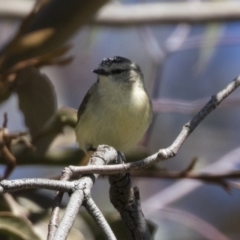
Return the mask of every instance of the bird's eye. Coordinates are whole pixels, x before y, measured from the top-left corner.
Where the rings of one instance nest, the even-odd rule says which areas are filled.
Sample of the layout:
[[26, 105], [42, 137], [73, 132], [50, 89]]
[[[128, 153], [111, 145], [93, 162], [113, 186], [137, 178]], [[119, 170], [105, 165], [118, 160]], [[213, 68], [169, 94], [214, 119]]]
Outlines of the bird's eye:
[[119, 74], [127, 70], [121, 69], [114, 69], [116, 70], [112, 70], [111, 73], [112, 74]]

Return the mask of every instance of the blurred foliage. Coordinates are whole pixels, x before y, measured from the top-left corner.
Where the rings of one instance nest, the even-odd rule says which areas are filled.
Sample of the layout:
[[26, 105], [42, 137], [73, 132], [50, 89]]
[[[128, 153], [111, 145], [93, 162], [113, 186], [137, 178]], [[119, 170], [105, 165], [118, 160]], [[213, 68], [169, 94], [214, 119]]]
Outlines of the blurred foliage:
[[[125, 226], [118, 213], [109, 213], [105, 212], [107, 213], [103, 213], [107, 221], [110, 225], [111, 228], [115, 234], [117, 239], [128, 239], [129, 237], [125, 228]], [[92, 228], [90, 229], [94, 229], [95, 237], [98, 240], [104, 240], [105, 238], [105, 237], [99, 228], [96, 228], [96, 224], [90, 216], [86, 213], [82, 214], [82, 216], [86, 223]], [[155, 230], [156, 232], [156, 226], [150, 221], [148, 221], [148, 226], [153, 237]]]
[[[49, 79], [39, 71], [39, 67], [47, 65], [58, 64], [65, 64], [70, 62], [72, 58], [62, 58], [69, 50], [70, 46], [64, 44], [78, 29], [89, 21], [97, 10], [106, 2], [106, 0], [96, 1], [97, 0], [85, 1], [72, 1], [70, 2], [62, 0], [37, 0], [32, 11], [21, 23], [16, 33], [12, 38], [0, 51], [0, 102], [7, 100], [13, 92], [17, 92], [19, 107], [23, 114], [26, 126], [29, 130], [29, 136], [34, 145], [35, 150], [31, 155], [38, 156], [45, 155], [50, 145], [57, 135], [62, 133], [64, 126], [74, 127], [76, 120], [76, 116], [74, 111], [66, 108], [57, 111], [57, 106], [56, 95], [54, 87]], [[16, 146], [12, 147], [16, 149], [19, 160], [24, 155], [30, 153], [25, 148], [21, 149]]]
[[37, 1], [33, 10], [22, 23], [17, 33], [11, 41], [3, 48], [0, 60], [1, 64], [0, 71], [5, 71], [11, 68], [19, 69], [23, 67], [18, 65], [24, 65], [23, 60], [26, 65], [28, 60], [37, 61], [38, 57], [53, 51], [59, 48], [62, 48], [63, 44], [82, 26], [87, 23], [100, 7], [108, 1], [104, 0], [98, 0], [100, 1], [92, 0], [86, 1], [82, 0], [78, 1], [52, 0], [41, 0]]
[[[31, 191], [31, 198], [27, 197], [29, 193], [24, 194], [21, 196], [16, 196], [13, 198], [14, 204], [14, 208], [23, 208], [26, 210], [25, 217], [23, 212], [20, 217], [17, 213], [7, 212], [3, 212], [5, 209], [0, 206], [0, 215], [2, 219], [0, 222], [0, 229], [0, 233], [2, 233], [2, 228], [7, 228], [7, 224], [11, 225], [10, 230], [15, 228], [21, 229], [21, 236], [17, 229], [13, 233], [9, 230], [9, 235], [6, 234], [6, 236], [14, 236], [13, 240], [14, 239], [32, 240], [33, 239], [44, 239], [47, 234], [47, 225], [49, 220], [50, 214], [50, 210], [52, 202], [48, 196]], [[70, 233], [69, 239], [73, 240], [86, 239], [90, 240], [96, 239], [100, 240], [105, 238], [103, 234], [94, 221], [90, 215], [86, 212], [80, 212], [77, 217], [75, 221], [74, 226]], [[128, 237], [124, 224], [121, 220], [119, 214], [115, 212], [116, 213], [103, 213], [115, 234], [116, 234], [117, 239], [128, 239]], [[156, 227], [154, 224], [149, 221], [148, 224], [151, 230], [152, 235], [155, 231]], [[13, 234], [19, 234], [20, 238], [15, 237]], [[64, 210], [61, 210], [61, 216], [64, 212]], [[26, 216], [31, 222], [27, 221]], [[8, 204], [6, 198], [6, 205]], [[35, 233], [36, 238], [33, 237]]]
[[[76, 110], [68, 108], [62, 108], [57, 111], [57, 95], [53, 85], [48, 77], [40, 72], [39, 68], [43, 66], [60, 65], [70, 63], [73, 58], [64, 56], [72, 46], [64, 44], [78, 29], [88, 22], [100, 7], [108, 1], [104, 0], [92, 0], [88, 1], [78, 0], [73, 1], [57, 0], [37, 0], [31, 13], [22, 21], [16, 33], [12, 38], [0, 51], [0, 103], [4, 102], [15, 92], [17, 96], [19, 108], [23, 115], [25, 125], [29, 130], [27, 138], [23, 141], [23, 137], [11, 145], [11, 153], [16, 156], [18, 160], [18, 164], [41, 164], [68, 165], [73, 164], [78, 165], [83, 157], [83, 152], [77, 149], [68, 149], [57, 152], [55, 151], [47, 152], [54, 139], [61, 134], [66, 126], [74, 128], [77, 120]], [[9, 194], [0, 196], [0, 239], [23, 240], [38, 240], [45, 239], [47, 235], [50, 205], [46, 208], [41, 207], [36, 203], [36, 199], [30, 200], [29, 196], [15, 199]], [[69, 239], [94, 239], [94, 230], [89, 228], [79, 214], [74, 227], [69, 235]], [[30, 141], [35, 147], [31, 147]], [[7, 159], [1, 159], [4, 163]]]
[[[16, 80], [18, 83], [16, 88], [16, 92], [18, 96], [19, 101], [19, 108], [22, 112], [24, 116], [25, 124], [29, 130], [29, 134], [34, 138], [41, 130], [46, 123], [52, 116], [55, 112], [57, 108], [56, 103], [56, 96], [53, 85], [46, 75], [42, 75], [38, 70], [32, 67], [28, 67], [28, 68], [21, 70], [17, 76]], [[37, 150], [43, 153], [45, 152], [55, 136], [45, 138], [44, 143], [38, 144], [35, 146]]]
[[33, 230], [31, 225], [27, 219], [23, 217], [19, 216], [15, 216], [14, 214], [7, 212], [0, 212], [0, 231], [1, 235], [10, 237], [11, 239], [22, 240], [29, 240], [33, 239], [40, 240], [40, 238]]

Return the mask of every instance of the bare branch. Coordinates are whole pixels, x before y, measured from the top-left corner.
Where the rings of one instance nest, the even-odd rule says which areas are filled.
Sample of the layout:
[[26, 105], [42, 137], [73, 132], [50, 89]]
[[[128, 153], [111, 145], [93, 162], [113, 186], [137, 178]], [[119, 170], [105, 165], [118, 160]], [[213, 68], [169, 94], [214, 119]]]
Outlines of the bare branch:
[[[98, 174], [82, 177], [79, 181], [75, 181], [74, 189], [70, 189], [74, 192], [71, 197], [64, 216], [58, 228], [58, 221], [59, 209], [62, 197], [62, 193], [57, 193], [53, 210], [51, 216], [49, 227], [48, 239], [58, 240], [62, 240], [67, 238], [69, 232], [72, 226], [79, 208], [84, 200], [90, 196], [84, 193], [89, 192], [98, 176]], [[111, 147], [100, 145], [97, 149], [97, 151], [93, 153], [89, 161], [89, 165], [104, 165], [109, 163], [113, 163], [118, 161], [118, 155], [115, 149]], [[71, 169], [65, 169], [61, 178], [63, 183], [70, 179], [72, 175]], [[108, 239], [114, 239], [113, 237]]]
[[16, 165], [17, 161], [16, 157], [12, 154], [11, 148], [12, 140], [16, 139], [17, 140], [19, 141], [23, 139], [22, 135], [23, 136], [27, 134], [22, 132], [15, 134], [10, 134], [7, 127], [8, 122], [8, 118], [7, 113], [4, 113], [4, 118], [3, 122], [2, 127], [0, 130], [0, 151], [1, 155], [7, 164], [7, 166], [3, 175], [4, 176], [0, 178], [3, 179], [4, 179], [9, 177], [11, 173], [14, 169]]
[[232, 183], [225, 180], [229, 179], [240, 179], [240, 171], [234, 171], [226, 173], [222, 173], [218, 174], [202, 172], [200, 173], [194, 173], [182, 171], [178, 172], [174, 171], [155, 171], [157, 170], [151, 171], [134, 171], [131, 173], [133, 177], [146, 177], [150, 178], [169, 179], [187, 179], [198, 180], [212, 184], [216, 184], [219, 185], [229, 192], [232, 188], [239, 188], [239, 184]]
[[16, 19], [21, 19], [27, 16], [32, 9], [34, 5], [34, 2], [32, 1], [26, 1], [16, 0], [8, 1], [0, 0], [0, 14], [1, 18]]
[[10, 180], [2, 180], [0, 183], [0, 193], [11, 192], [20, 190], [25, 189], [40, 189], [38, 188], [44, 189], [55, 190], [66, 191], [70, 191], [75, 188], [74, 187], [75, 182], [66, 182], [55, 180], [44, 179], [38, 178], [34, 178], [30, 179], [26, 179]]
[[[142, 203], [145, 214], [151, 219], [156, 212], [156, 210], [171, 204], [175, 202], [189, 194], [204, 184], [203, 182], [197, 181], [192, 181], [185, 179], [177, 181], [170, 186], [154, 194], [147, 199]], [[206, 172], [204, 173], [220, 174], [228, 172], [232, 172], [236, 170], [236, 166], [239, 166], [240, 160], [239, 156], [240, 154], [240, 148], [236, 148], [224, 156], [220, 159], [216, 159], [213, 164], [210, 164], [202, 169], [201, 173]], [[232, 184], [231, 182], [231, 187], [233, 187]]]
[[148, 240], [152, 239], [148, 227], [147, 222], [145, 218], [141, 209], [140, 195], [137, 187], [133, 188], [132, 189], [130, 175], [131, 174], [127, 173], [125, 174], [121, 174], [109, 176], [110, 188], [110, 199], [115, 208], [118, 210], [127, 228], [130, 239], [135, 240]]
[[[59, 219], [60, 207], [64, 193], [62, 192], [57, 192], [55, 197], [51, 214], [50, 219], [48, 226], [48, 233], [47, 240], [51, 240], [53, 239], [58, 227]], [[62, 172], [62, 174], [60, 180], [63, 181], [67, 181], [71, 178], [72, 174], [72, 173], [69, 168], [65, 168]]]
[[[181, 22], [190, 23], [200, 23], [224, 21], [235, 21], [240, 19], [240, 4], [237, 2], [227, 1], [229, 2], [205, 2], [197, 3], [185, 2], [177, 3], [179, 2], [169, 3], [146, 3], [130, 5], [110, 4], [104, 6], [97, 14], [92, 23], [95, 24], [107, 26], [125, 26], [143, 24], [177, 23]], [[17, 0], [8, 1], [2, 0], [0, 2], [0, 17], [12, 19], [20, 19], [27, 15], [31, 10], [33, 5], [31, 1], [24, 2]]]
[[113, 232], [108, 223], [99, 209], [95, 203], [90, 195], [90, 194], [89, 190], [86, 190], [85, 193], [85, 200], [83, 203], [84, 206], [88, 212], [92, 217], [97, 224], [103, 232], [107, 240], [116, 240], [116, 238]]
[[[66, 168], [63, 172], [61, 179], [63, 181], [44, 179], [39, 179], [7, 180], [2, 180], [0, 183], [0, 193], [9, 192], [24, 189], [38, 189], [36, 188], [56, 190], [66, 192], [73, 192], [66, 210], [64, 217], [58, 227], [59, 210], [61, 202], [62, 194], [60, 191], [56, 196], [55, 203], [51, 217], [49, 227], [48, 239], [59, 240], [66, 239], [81, 205], [84, 204], [88, 211], [104, 232], [108, 240], [115, 240], [116, 238], [110, 228], [100, 211], [90, 197], [90, 191], [98, 175], [99, 174], [93, 174], [86, 176], [84, 176], [79, 180], [69, 182], [73, 174], [70, 168]], [[129, 187], [126, 188], [125, 183], [121, 190], [122, 196], [126, 201], [122, 202], [123, 211], [124, 221], [133, 235], [138, 237], [132, 239], [150, 239], [147, 224], [141, 211], [139, 193], [137, 189], [132, 189], [129, 174], [125, 175], [112, 176], [112, 192], [116, 191], [118, 186], [127, 182]], [[100, 145], [97, 150], [90, 159], [89, 165], [94, 165], [113, 163], [119, 163], [120, 158], [117, 152], [111, 147]], [[137, 215], [132, 222], [126, 219], [132, 214]], [[114, 194], [115, 198], [118, 194]], [[127, 195], [130, 198], [126, 198]], [[134, 222], [135, 226], [132, 225]]]
[[87, 188], [91, 189], [93, 182], [93, 178], [91, 182], [91, 179], [87, 177], [80, 180], [79, 179], [79, 184], [82, 186], [79, 188], [80, 189], [75, 191], [72, 194], [66, 209], [65, 213], [61, 222], [58, 227], [54, 236], [53, 240], [63, 240], [67, 239], [68, 234], [72, 227], [79, 210], [79, 209], [82, 204], [84, 198], [83, 189], [85, 188], [84, 186], [86, 183], [86, 188]]
[[84, 166], [82, 167], [70, 166], [70, 169], [76, 174], [98, 173], [107, 175], [132, 171], [133, 170], [139, 170], [150, 166], [158, 162], [174, 157], [178, 152], [181, 147], [185, 141], [198, 125], [200, 123], [205, 119], [207, 115], [211, 113], [217, 106], [237, 88], [239, 87], [240, 83], [240, 75], [233, 82], [229, 83], [226, 87], [211, 98], [211, 99], [191, 121], [184, 125], [182, 130], [172, 144], [172, 145], [165, 149], [161, 149], [156, 153], [142, 160], [134, 162], [114, 165], [115, 166]]
[[65, 193], [61, 192], [57, 192], [55, 197], [54, 200], [53, 206], [49, 222], [48, 227], [48, 231], [47, 240], [51, 240], [53, 239], [56, 232], [58, 228], [59, 220], [60, 206], [62, 201], [63, 195]]

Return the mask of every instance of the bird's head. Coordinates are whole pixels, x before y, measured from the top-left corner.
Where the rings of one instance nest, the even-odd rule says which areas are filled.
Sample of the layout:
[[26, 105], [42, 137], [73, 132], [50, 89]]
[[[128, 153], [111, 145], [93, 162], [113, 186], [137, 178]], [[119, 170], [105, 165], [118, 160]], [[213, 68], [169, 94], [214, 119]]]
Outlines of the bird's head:
[[118, 56], [108, 58], [104, 58], [98, 68], [91, 71], [99, 75], [100, 79], [102, 77], [111, 79], [115, 81], [125, 82], [138, 81], [139, 78], [142, 82], [142, 73], [140, 68], [137, 64], [126, 58], [125, 58]]

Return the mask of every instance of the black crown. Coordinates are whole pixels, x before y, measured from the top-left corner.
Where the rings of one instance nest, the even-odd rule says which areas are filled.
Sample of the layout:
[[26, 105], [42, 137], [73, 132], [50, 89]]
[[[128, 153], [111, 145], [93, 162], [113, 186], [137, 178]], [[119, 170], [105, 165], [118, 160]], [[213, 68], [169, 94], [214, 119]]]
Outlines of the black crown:
[[103, 66], [107, 66], [105, 65], [110, 66], [111, 64], [118, 63], [132, 63], [132, 61], [126, 58], [118, 56], [113, 56], [115, 57], [105, 58], [103, 59], [100, 65]]

